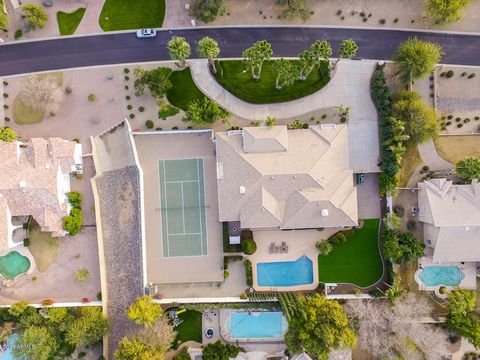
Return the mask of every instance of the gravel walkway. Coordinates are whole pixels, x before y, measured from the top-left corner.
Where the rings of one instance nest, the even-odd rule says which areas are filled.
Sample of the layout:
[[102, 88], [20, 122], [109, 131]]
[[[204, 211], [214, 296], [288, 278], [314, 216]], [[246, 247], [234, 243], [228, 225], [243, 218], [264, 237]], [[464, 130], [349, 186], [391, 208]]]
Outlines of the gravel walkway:
[[438, 110], [443, 113], [452, 112], [458, 113], [464, 111], [475, 111], [480, 110], [480, 97], [475, 98], [471, 99], [453, 98], [441, 98], [441, 96], [438, 100]]

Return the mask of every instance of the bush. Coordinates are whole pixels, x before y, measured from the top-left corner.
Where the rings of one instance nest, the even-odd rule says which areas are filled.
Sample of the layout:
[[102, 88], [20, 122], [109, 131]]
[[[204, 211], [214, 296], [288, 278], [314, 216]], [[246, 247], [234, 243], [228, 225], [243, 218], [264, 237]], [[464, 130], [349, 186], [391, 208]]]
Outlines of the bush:
[[125, 98], [127, 101], [131, 99], [131, 98], [128, 94]]
[[126, 84], [124, 87], [125, 90], [128, 90], [129, 88], [128, 84], [127, 86]]
[[25, 247], [29, 247], [30, 243], [30, 239], [29, 238], [25, 238], [23, 241], [24, 248]]
[[327, 256], [330, 254], [333, 249], [333, 245], [328, 241], [322, 240], [324, 241], [319, 241], [316, 243], [316, 247], [319, 252], [320, 255]]
[[65, 93], [67, 94], [71, 94], [73, 91], [71, 87], [70, 86], [66, 86], [68, 87], [65, 87]]
[[430, 169], [428, 165], [426, 165], [422, 167], [422, 169], [424, 172], [428, 172]]
[[188, 353], [188, 348], [187, 346], [183, 346], [181, 350], [178, 354], [173, 357], [173, 360], [189, 360], [191, 359], [189, 354]]
[[96, 95], [92, 93], [93, 94], [89, 94], [88, 97], [88, 101], [92, 102], [96, 101]]
[[154, 124], [152, 120], [148, 120], [145, 122], [145, 126], [149, 129], [152, 129], [154, 126]]
[[14, 35], [14, 39], [16, 40], [20, 39], [23, 35], [23, 34], [22, 30], [19, 29], [15, 31]]
[[463, 127], [463, 123], [458, 123], [457, 126], [457, 128], [462, 128]]
[[323, 113], [325, 114], [322, 114], [321, 119], [326, 119], [327, 118], [327, 114]]
[[142, 106], [141, 106], [138, 108], [139, 112], [144, 112], [145, 108]]
[[3, 106], [4, 109], [8, 109], [9, 107], [9, 105], [5, 104]]
[[130, 115], [129, 113], [129, 118], [132, 119], [136, 118], [135, 117], [135, 116], [132, 112]]
[[470, 122], [470, 118], [466, 118], [462, 121], [465, 123], [466, 123]]
[[382, 19], [379, 20], [379, 23], [382, 25], [386, 23], [386, 20], [382, 18]]
[[130, 79], [129, 76], [125, 76], [124, 79], [127, 81]]
[[130, 104], [127, 105], [127, 110], [130, 110], [134, 107]]
[[455, 120], [456, 122], [460, 122], [461, 120], [461, 118], [460, 117], [456, 117]]
[[4, 86], [8, 86], [9, 83], [7, 83], [9, 82], [4, 80], [3, 83]]
[[468, 79], [471, 79], [475, 77], [477, 75], [475, 73], [471, 73], [468, 77]]
[[251, 261], [247, 259], [247, 260], [244, 261], [244, 263], [246, 274], [246, 282], [249, 287], [253, 286], [253, 278], [252, 265]]
[[6, 98], [10, 97], [9, 96], [9, 94], [7, 93], [3, 93], [3, 97]]
[[407, 228], [409, 231], [413, 231], [417, 229], [417, 222], [415, 220], [411, 219], [407, 222]]
[[462, 72], [461, 75], [461, 77], [465, 77], [468, 73], [466, 72]]
[[229, 273], [227, 270], [224, 270], [224, 280], [228, 279], [230, 274]]
[[160, 104], [159, 105], [160, 108], [158, 114], [159, 119], [161, 119], [166, 120], [168, 117], [176, 115], [177, 113], [181, 110], [165, 102]]
[[43, 299], [45, 300], [41, 300], [43, 301], [41, 302], [43, 306], [50, 306], [54, 304], [54, 301], [51, 299]]
[[83, 196], [78, 192], [67, 192], [66, 195], [70, 204], [74, 207], [77, 208], [81, 208], [81, 207], [83, 200]]
[[70, 235], [75, 235], [80, 231], [82, 224], [82, 213], [80, 208], [79, 208], [74, 207], [71, 211], [69, 215], [62, 218], [63, 224], [63, 229], [69, 232]]
[[475, 116], [474, 119], [476, 121], [480, 120], [480, 116]]
[[447, 121], [446, 124], [446, 126], [449, 126], [453, 123], [451, 121]]
[[27, 20], [28, 24], [31, 29], [36, 29], [37, 27], [41, 29], [43, 28], [48, 20], [48, 16], [44, 9], [40, 5], [31, 3], [27, 3], [22, 5], [22, 9], [24, 13]]
[[446, 287], [444, 286], [440, 286], [439, 291], [439, 293], [443, 295], [444, 294], [446, 293]]
[[248, 295], [246, 293], [242, 293], [240, 296], [240, 299], [244, 300], [248, 299]]
[[449, 120], [453, 119], [453, 114], [452, 116], [451, 114], [447, 116], [447, 120], [448, 118]]
[[347, 238], [344, 233], [340, 232], [338, 232], [329, 238], [328, 241], [334, 244], [339, 243], [343, 243], [347, 241]]
[[336, 14], [339, 16], [342, 14], [342, 10], [337, 10]]
[[90, 279], [90, 275], [89, 270], [85, 268], [82, 268], [75, 272], [74, 277], [76, 282], [80, 284], [84, 284], [88, 282]]
[[446, 78], [450, 78], [454, 76], [454, 71], [450, 70], [446, 72]]
[[123, 71], [126, 75], [127, 74], [130, 72], [129, 68], [124, 68]]
[[84, 358], [85, 357], [87, 353], [84, 351], [80, 352], [79, 352], [78, 356], [79, 360], [80, 358]]
[[[246, 255], [251, 255], [255, 253], [257, 249], [256, 243], [255, 242], [251, 236], [242, 236], [241, 242], [242, 250]], [[243, 230], [242, 233], [244, 232]]]

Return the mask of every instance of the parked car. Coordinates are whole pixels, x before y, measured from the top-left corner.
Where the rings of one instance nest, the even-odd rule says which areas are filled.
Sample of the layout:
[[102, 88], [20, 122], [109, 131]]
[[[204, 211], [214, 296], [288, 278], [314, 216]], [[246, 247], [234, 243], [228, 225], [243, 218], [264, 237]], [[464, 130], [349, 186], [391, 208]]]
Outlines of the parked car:
[[137, 30], [136, 34], [138, 38], [152, 38], [156, 37], [156, 29], [146, 28], [145, 29], [141, 29]]

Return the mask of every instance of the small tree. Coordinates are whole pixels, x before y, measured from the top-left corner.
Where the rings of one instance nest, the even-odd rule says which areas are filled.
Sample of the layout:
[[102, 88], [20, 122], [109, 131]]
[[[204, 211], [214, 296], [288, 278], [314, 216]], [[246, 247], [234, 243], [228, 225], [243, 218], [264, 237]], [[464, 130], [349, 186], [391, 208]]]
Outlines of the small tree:
[[290, 61], [289, 61], [282, 58], [273, 62], [273, 68], [276, 73], [276, 81], [275, 85], [277, 90], [282, 90], [283, 86], [287, 86], [293, 84], [295, 80], [298, 76], [298, 68]]
[[3, 12], [3, 9], [0, 9], [0, 29], [3, 30], [7, 30], [10, 24], [10, 21], [8, 15]]
[[422, 78], [427, 74], [431, 73], [435, 69], [435, 65], [441, 60], [441, 48], [438, 44], [421, 40], [415, 37], [407, 40], [400, 44], [396, 52], [393, 57], [393, 59], [399, 68], [399, 74], [402, 81], [406, 84], [408, 84], [415, 79]]
[[469, 291], [459, 288], [454, 291], [450, 292], [448, 296], [449, 301], [447, 318], [445, 323], [448, 328], [457, 332], [469, 340], [471, 344], [475, 346], [477, 349], [480, 348], [480, 334], [479, 330], [480, 326], [480, 322], [478, 319], [478, 315], [475, 309], [476, 295], [474, 291]]
[[299, 73], [299, 80], [305, 80], [314, 69], [319, 66], [322, 61], [328, 61], [328, 58], [332, 55], [332, 50], [331, 46], [329, 42], [325, 40], [317, 40], [311, 45], [309, 50], [305, 50], [304, 52], [299, 55], [300, 68]]
[[8, 309], [8, 313], [13, 316], [15, 317], [19, 317], [28, 307], [29, 309], [29, 303], [25, 301], [20, 301], [10, 305], [12, 306]]
[[193, 4], [191, 11], [191, 15], [200, 20], [207, 23], [214, 21], [217, 16], [221, 16], [225, 14], [225, 0], [196, 0]]
[[7, 142], [13, 142], [17, 137], [17, 133], [12, 129], [8, 127], [0, 127], [0, 141]]
[[393, 212], [392, 213], [388, 213], [383, 220], [386, 227], [390, 229], [396, 230], [400, 228], [402, 224], [401, 219], [400, 217]]
[[85, 268], [80, 268], [82, 269], [77, 270], [74, 275], [75, 281], [80, 284], [84, 284], [88, 282], [90, 279], [90, 275], [89, 270]]
[[329, 241], [323, 240], [319, 241], [317, 241], [316, 246], [317, 250], [319, 251], [320, 255], [326, 256], [330, 254], [333, 249], [333, 246]]
[[267, 118], [265, 120], [265, 124], [270, 127], [274, 127], [276, 123], [277, 119], [278, 118], [267, 116]]
[[164, 97], [167, 92], [172, 86], [171, 81], [168, 79], [172, 71], [168, 68], [159, 67], [152, 70], [146, 70], [139, 67], [135, 67], [134, 70], [135, 81], [134, 82], [134, 87], [137, 94], [142, 95], [144, 94], [145, 86], [147, 86], [151, 94], [154, 98], [161, 99]]
[[171, 59], [179, 61], [179, 66], [186, 66], [186, 60], [191, 54], [190, 46], [186, 40], [182, 37], [175, 36], [168, 42], [167, 46], [169, 53]]
[[213, 124], [220, 120], [221, 121], [226, 121], [230, 115], [227, 111], [218, 106], [216, 103], [205, 97], [199, 101], [198, 99], [189, 103], [186, 110], [185, 115], [182, 121], [187, 122], [191, 122], [197, 124]]
[[56, 339], [52, 332], [45, 327], [35, 326], [31, 326], [22, 333], [15, 342], [12, 352], [15, 359], [22, 360], [48, 360], [53, 358], [56, 353], [58, 344]]
[[382, 244], [384, 256], [389, 259], [397, 263], [403, 263], [413, 261], [424, 255], [425, 245], [423, 242], [415, 238], [412, 234], [408, 233], [397, 235], [394, 230], [386, 228], [382, 233]]
[[63, 225], [63, 229], [69, 232], [70, 235], [76, 235], [81, 229], [82, 224], [83, 220], [81, 208], [73, 207], [68, 216], [64, 216], [62, 219]]
[[406, 294], [406, 290], [401, 287], [400, 283], [400, 279], [397, 275], [394, 280], [394, 282], [392, 286], [385, 291], [385, 294], [391, 306], [394, 306], [397, 300], [399, 300], [405, 296]]
[[427, 6], [427, 10], [434, 19], [437, 24], [444, 24], [454, 22], [460, 19], [463, 14], [461, 10], [470, 3], [470, 0], [429, 0]]
[[41, 29], [43, 28], [48, 20], [48, 16], [44, 9], [40, 5], [32, 3], [22, 4], [22, 9], [24, 13], [27, 20], [28, 24], [31, 29], [36, 29], [37, 27]]
[[230, 344], [225, 344], [218, 340], [217, 342], [208, 344], [204, 347], [202, 352], [202, 356], [204, 360], [218, 360], [236, 358], [239, 353], [242, 349], [240, 347]]
[[340, 44], [339, 50], [338, 52], [338, 56], [337, 63], [340, 59], [344, 58], [347, 59], [351, 59], [356, 56], [358, 49], [358, 47], [356, 43], [353, 39], [344, 39]]
[[261, 40], [256, 42], [249, 48], [244, 51], [242, 55], [243, 56], [245, 65], [251, 70], [253, 79], [258, 80], [261, 74], [262, 68], [264, 61], [269, 60], [273, 52], [270, 42], [269, 44], [266, 40]]
[[35, 110], [44, 111], [48, 113], [53, 112], [57, 112], [65, 97], [65, 94], [56, 82], [54, 76], [37, 77], [39, 76], [28, 76], [25, 80], [21, 89], [18, 94], [19, 98], [23, 104]]
[[75, 310], [76, 314], [76, 317], [73, 321], [67, 332], [66, 337], [67, 342], [76, 346], [84, 346], [96, 344], [108, 333], [108, 321], [102, 313], [101, 307], [81, 307]]
[[214, 74], [216, 73], [216, 69], [214, 59], [218, 57], [220, 53], [220, 49], [217, 42], [213, 39], [209, 37], [205, 37], [198, 41], [197, 50], [199, 57], [203, 58], [207, 58], [209, 63], [212, 69]]
[[466, 157], [458, 161], [455, 166], [455, 172], [462, 178], [468, 180], [480, 179], [480, 157], [471, 156], [470, 157]]
[[135, 303], [131, 305], [127, 311], [127, 317], [131, 320], [140, 325], [144, 325], [146, 327], [152, 326], [157, 319], [161, 316], [163, 312], [161, 306], [153, 301], [151, 296], [146, 295], [144, 296], [138, 297]]

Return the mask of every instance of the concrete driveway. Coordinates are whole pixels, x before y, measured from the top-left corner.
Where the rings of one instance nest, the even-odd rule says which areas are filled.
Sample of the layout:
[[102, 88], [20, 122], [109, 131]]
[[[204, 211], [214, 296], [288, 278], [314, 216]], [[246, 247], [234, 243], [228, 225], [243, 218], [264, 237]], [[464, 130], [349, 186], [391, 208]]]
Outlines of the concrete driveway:
[[374, 173], [365, 174], [365, 182], [362, 184], [357, 186], [358, 211], [359, 219], [369, 219], [380, 218], [381, 214], [380, 203], [380, 197], [378, 185], [378, 174]]

